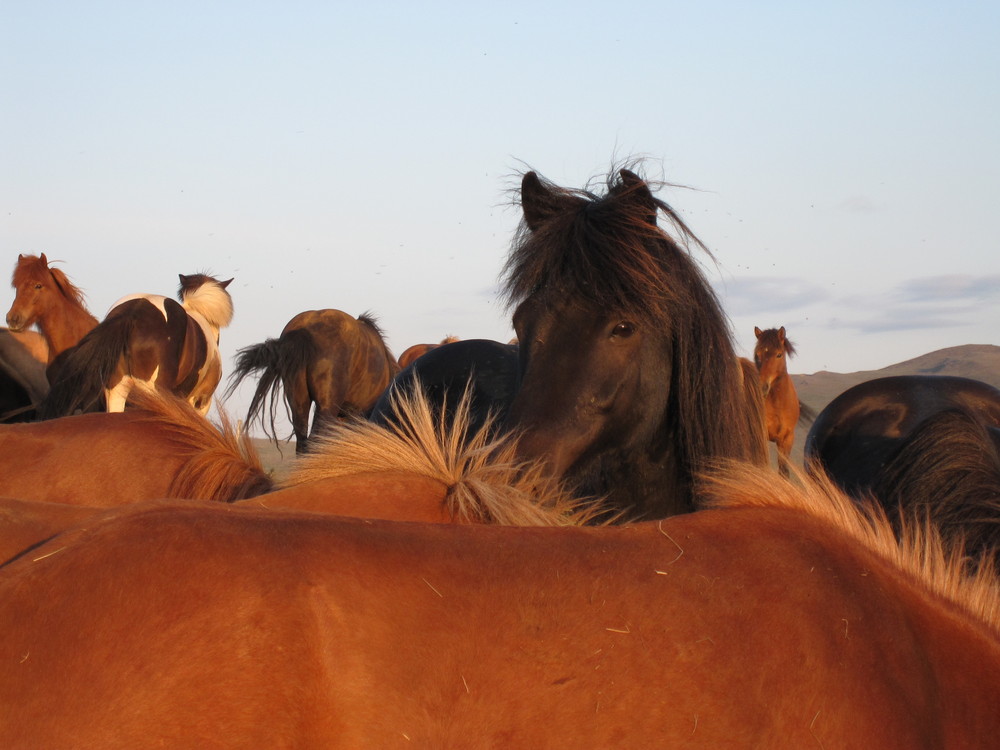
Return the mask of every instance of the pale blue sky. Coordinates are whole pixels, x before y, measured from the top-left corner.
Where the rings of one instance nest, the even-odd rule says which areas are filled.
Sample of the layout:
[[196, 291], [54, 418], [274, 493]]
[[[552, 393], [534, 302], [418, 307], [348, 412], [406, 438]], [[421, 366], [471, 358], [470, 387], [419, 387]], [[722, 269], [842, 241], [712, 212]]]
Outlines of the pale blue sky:
[[[55, 2], [6, 1], [0, 10], [0, 247], [12, 269], [18, 253], [48, 253], [87, 293], [91, 310], [101, 317], [116, 298], [132, 292], [175, 293], [177, 274], [206, 270], [230, 278], [237, 318], [221, 337], [227, 366], [237, 348], [274, 336], [297, 311], [325, 307], [377, 314], [395, 351], [447, 335], [509, 339], [509, 316], [496, 299], [496, 280], [519, 214], [508, 205], [511, 175], [526, 164], [560, 184], [581, 186], [621, 157], [648, 156], [647, 175], [696, 188], [661, 192], [716, 254], [705, 267], [731, 317], [741, 352], [750, 354], [754, 327], [785, 325], [799, 349], [793, 372], [871, 370], [956, 343], [999, 343], [1000, 273], [995, 228], [1000, 179], [1000, 3], [585, 2], [476, 4], [439, 3]], [[229, 406], [239, 415], [246, 400], [240, 393]]]

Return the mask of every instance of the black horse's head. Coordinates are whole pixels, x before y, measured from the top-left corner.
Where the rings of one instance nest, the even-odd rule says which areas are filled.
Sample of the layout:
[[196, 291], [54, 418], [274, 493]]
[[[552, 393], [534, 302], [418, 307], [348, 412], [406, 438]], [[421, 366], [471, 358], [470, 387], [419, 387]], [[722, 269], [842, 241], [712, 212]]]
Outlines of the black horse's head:
[[702, 246], [668, 205], [655, 198], [647, 182], [624, 168], [610, 178], [605, 195], [556, 187], [530, 172], [523, 176], [521, 194], [524, 219], [505, 268], [505, 294], [515, 308], [513, 320], [520, 344], [519, 389], [508, 416], [508, 426], [522, 432], [522, 455], [545, 461], [551, 472], [576, 482], [583, 491], [612, 495], [612, 502], [635, 516], [659, 517], [691, 509], [690, 489], [694, 474], [712, 457], [758, 458], [764, 452], [762, 436], [749, 435], [739, 368], [726, 321], [716, 297], [689, 252], [658, 226], [658, 214], [664, 214], [689, 242]]

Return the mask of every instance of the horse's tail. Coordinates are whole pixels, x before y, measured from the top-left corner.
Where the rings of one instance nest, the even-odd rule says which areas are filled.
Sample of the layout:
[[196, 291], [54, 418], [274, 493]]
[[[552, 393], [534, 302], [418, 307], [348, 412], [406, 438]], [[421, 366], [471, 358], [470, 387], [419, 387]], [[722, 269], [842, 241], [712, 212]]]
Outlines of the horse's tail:
[[130, 404], [146, 412], [148, 420], [159, 428], [185, 460], [172, 482], [166, 498], [208, 500], [231, 502], [255, 496], [272, 490], [273, 480], [263, 467], [248, 434], [238, 434], [227, 415], [219, 409], [221, 424], [217, 428], [204, 418], [186, 401], [138, 382], [130, 395]]
[[803, 425], [812, 423], [816, 419], [818, 412], [811, 407], [799, 400], [799, 415], [798, 422]]
[[77, 345], [63, 352], [48, 368], [51, 385], [48, 395], [39, 403], [38, 414], [40, 419], [50, 419], [72, 414], [78, 410], [85, 412], [101, 410], [104, 405], [104, 390], [125, 353], [127, 345], [133, 334], [136, 320], [130, 315], [124, 314], [107, 318], [83, 337]]
[[[315, 343], [310, 333], [302, 328], [284, 332], [279, 338], [269, 338], [263, 342], [239, 349], [237, 353], [224, 398], [228, 398], [245, 378], [254, 373], [259, 373], [259, 380], [247, 411], [246, 422], [248, 426], [258, 419], [266, 435], [277, 441], [275, 426], [279, 396], [283, 384], [304, 373], [315, 354]], [[264, 420], [264, 403], [269, 400], [270, 426]], [[288, 409], [286, 400], [286, 414]]]

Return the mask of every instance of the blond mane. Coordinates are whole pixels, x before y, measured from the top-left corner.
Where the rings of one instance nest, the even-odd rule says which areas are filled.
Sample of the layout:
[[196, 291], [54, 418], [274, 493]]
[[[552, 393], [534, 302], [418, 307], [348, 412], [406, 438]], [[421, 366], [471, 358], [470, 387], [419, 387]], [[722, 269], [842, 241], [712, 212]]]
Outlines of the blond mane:
[[211, 500], [230, 502], [255, 496], [271, 489], [273, 481], [263, 468], [258, 455], [248, 435], [237, 433], [230, 418], [221, 408], [217, 407], [220, 423], [217, 427], [203, 417], [186, 401], [156, 389], [138, 380], [129, 395], [129, 407], [143, 410], [142, 421], [155, 425], [174, 446], [185, 460], [181, 469], [174, 478], [168, 491], [168, 498]]
[[800, 511], [836, 527], [864, 547], [911, 575], [929, 590], [959, 605], [1000, 634], [1000, 577], [990, 561], [983, 562], [973, 573], [960, 545], [945, 545], [935, 527], [931, 524], [902, 520], [899, 538], [881, 506], [874, 502], [862, 507], [846, 495], [825, 475], [808, 476], [799, 470], [786, 480], [772, 470], [734, 462], [720, 462], [699, 478], [699, 492], [704, 508], [780, 508]]
[[604, 512], [599, 503], [574, 497], [541, 469], [539, 465], [518, 460], [515, 456], [516, 441], [512, 435], [492, 436], [493, 419], [469, 436], [470, 392], [464, 394], [451, 425], [437, 417], [419, 385], [411, 391], [395, 393], [393, 399], [394, 421], [386, 427], [359, 418], [341, 421], [316, 438], [308, 452], [297, 459], [290, 475], [280, 483], [282, 488], [318, 480], [375, 472], [406, 471], [443, 482], [448, 488], [444, 503], [451, 516], [458, 521], [520, 526], [579, 525], [596, 521]]

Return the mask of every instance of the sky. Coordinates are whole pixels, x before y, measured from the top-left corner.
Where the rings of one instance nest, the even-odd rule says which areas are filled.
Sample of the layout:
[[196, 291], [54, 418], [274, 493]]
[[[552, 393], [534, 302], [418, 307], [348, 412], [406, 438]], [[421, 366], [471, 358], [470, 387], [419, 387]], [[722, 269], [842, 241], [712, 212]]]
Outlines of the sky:
[[[119, 297], [138, 292], [175, 295], [178, 272], [231, 277], [236, 319], [221, 335], [225, 369], [239, 348], [275, 336], [298, 311], [323, 308], [375, 313], [394, 352], [447, 336], [508, 340], [514, 333], [499, 294], [499, 275], [520, 215], [511, 195], [522, 171], [532, 168], [559, 185], [582, 188], [621, 160], [643, 158], [642, 174], [680, 186], [659, 191], [713, 253], [701, 261], [729, 316], [739, 354], [751, 355], [755, 328], [785, 326], [798, 351], [791, 372], [874, 370], [952, 345], [1000, 343], [1000, 262], [995, 224], [1000, 184], [1000, 4], [984, 2], [615, 2], [444, 3], [440, 2], [63, 2], [11, 0], [0, 9], [0, 259], [45, 252], [86, 292], [89, 309], [100, 318]], [[236, 417], [246, 410], [248, 386], [224, 405]]]

